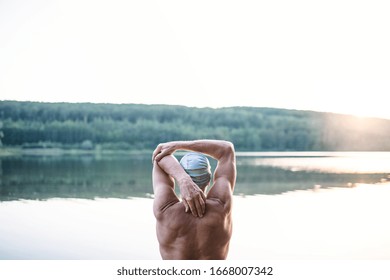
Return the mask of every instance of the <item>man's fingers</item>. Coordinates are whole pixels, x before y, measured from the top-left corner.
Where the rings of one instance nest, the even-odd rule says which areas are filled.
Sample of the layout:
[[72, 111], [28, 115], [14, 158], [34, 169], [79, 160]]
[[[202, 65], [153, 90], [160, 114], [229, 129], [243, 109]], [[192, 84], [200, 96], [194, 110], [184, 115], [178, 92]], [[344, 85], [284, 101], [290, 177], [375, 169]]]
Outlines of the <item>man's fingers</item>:
[[206, 202], [206, 197], [203, 191], [201, 191], [200, 194], [204, 202], [205, 200]]
[[155, 159], [158, 163], [165, 155], [165, 154], [162, 150], [156, 157]]
[[153, 163], [154, 161], [159, 162], [161, 158], [161, 152], [159, 152], [155, 154], [153, 158]]
[[156, 159], [156, 156], [161, 152], [161, 148], [162, 147], [158, 146], [157, 147], [154, 151], [152, 157], [152, 161], [153, 163]]
[[198, 216], [196, 206], [195, 207], [194, 202], [192, 198], [187, 198], [189, 199], [186, 199], [188, 205], [193, 216], [196, 217]]
[[202, 212], [203, 215], [205, 213], [206, 203], [205, 204], [206, 200], [206, 197], [204, 193], [205, 192], [200, 191], [199, 194], [200, 195], [199, 200]]
[[163, 149], [165, 150], [161, 149], [158, 153], [157, 152], [154, 158], [155, 161], [158, 162], [164, 157], [168, 155], [169, 153], [168, 154], [167, 150]]
[[189, 208], [188, 203], [187, 204], [186, 200], [183, 199], [183, 203], [185, 207], [185, 212], [188, 212]]
[[201, 204], [201, 197], [197, 197], [195, 200], [195, 205], [198, 218], [199, 217], [203, 217], [203, 210]]
[[186, 208], [186, 213], [189, 209], [194, 217], [203, 217], [204, 214], [206, 210], [206, 197], [204, 193], [197, 188], [197, 190], [194, 189], [184, 196], [182, 198], [183, 203]]
[[187, 198], [183, 199], [183, 203], [186, 209], [186, 211], [187, 213], [189, 209], [190, 210], [193, 216], [196, 217], [203, 217], [206, 207], [205, 201], [201, 195], [199, 194], [197, 197], [193, 198]]
[[201, 199], [200, 198], [200, 203], [202, 211], [202, 216], [205, 212], [206, 206], [205, 199], [203, 199], [203, 195]]

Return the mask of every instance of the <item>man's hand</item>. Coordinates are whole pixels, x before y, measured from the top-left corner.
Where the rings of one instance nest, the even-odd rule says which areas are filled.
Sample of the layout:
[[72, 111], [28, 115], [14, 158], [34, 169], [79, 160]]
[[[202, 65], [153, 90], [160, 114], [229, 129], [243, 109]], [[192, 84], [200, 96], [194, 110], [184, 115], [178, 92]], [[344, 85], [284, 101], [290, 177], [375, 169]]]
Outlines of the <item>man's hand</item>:
[[179, 182], [180, 192], [182, 197], [182, 201], [185, 207], [185, 211], [188, 212], [189, 209], [194, 217], [202, 217], [205, 212], [206, 205], [205, 204], [206, 198], [202, 190], [190, 179], [184, 179]]
[[176, 151], [176, 147], [175, 142], [170, 142], [166, 143], [162, 143], [157, 146], [153, 153], [152, 158], [152, 162], [156, 161], [158, 162], [164, 157], [168, 155], [172, 154]]

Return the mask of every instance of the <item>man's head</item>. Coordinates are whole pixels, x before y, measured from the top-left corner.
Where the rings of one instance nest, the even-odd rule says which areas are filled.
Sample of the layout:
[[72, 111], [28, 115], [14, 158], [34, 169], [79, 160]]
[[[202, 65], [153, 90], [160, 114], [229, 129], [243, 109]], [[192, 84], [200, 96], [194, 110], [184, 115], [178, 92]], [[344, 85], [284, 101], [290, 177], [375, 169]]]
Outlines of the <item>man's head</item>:
[[182, 159], [180, 160], [180, 164], [193, 181], [196, 184], [203, 190], [210, 183], [211, 177], [211, 169], [209, 161], [206, 156], [200, 153], [191, 152], [184, 155]]

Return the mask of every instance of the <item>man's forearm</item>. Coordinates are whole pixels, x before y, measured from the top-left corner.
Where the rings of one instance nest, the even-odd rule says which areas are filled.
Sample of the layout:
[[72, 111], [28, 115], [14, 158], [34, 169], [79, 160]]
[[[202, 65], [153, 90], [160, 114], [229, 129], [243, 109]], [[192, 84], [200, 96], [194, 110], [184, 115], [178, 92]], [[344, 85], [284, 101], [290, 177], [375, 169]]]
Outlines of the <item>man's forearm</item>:
[[232, 143], [227, 141], [219, 140], [196, 140], [192, 141], [174, 141], [175, 149], [178, 150], [188, 150], [203, 153], [208, 155], [218, 160], [225, 156], [234, 155], [234, 148]]
[[158, 165], [163, 171], [172, 177], [178, 182], [183, 203], [185, 207], [186, 212], [190, 210], [193, 216], [198, 217], [202, 217], [205, 212], [205, 202], [206, 198], [204, 193], [200, 189], [192, 180], [190, 176], [187, 174], [173, 155], [167, 155], [159, 161], [154, 163]]
[[163, 158], [157, 163], [163, 171], [174, 178], [180, 184], [181, 181], [186, 180], [191, 180], [190, 176], [188, 175], [180, 165], [180, 164], [174, 156], [170, 155]]

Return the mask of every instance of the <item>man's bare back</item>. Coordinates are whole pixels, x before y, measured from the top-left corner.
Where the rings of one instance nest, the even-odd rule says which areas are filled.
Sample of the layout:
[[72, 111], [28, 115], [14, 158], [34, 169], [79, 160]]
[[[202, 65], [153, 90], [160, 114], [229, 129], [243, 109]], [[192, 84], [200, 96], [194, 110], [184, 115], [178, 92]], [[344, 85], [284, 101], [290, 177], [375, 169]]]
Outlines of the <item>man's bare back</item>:
[[[201, 151], [218, 159], [218, 165], [214, 177], [214, 183], [207, 195], [203, 193], [204, 189], [198, 187], [188, 180], [184, 171], [177, 163], [176, 159], [170, 155], [172, 151], [160, 158], [159, 164], [154, 164], [153, 181], [155, 194], [154, 211], [156, 219], [156, 228], [157, 236], [160, 246], [160, 252], [163, 259], [215, 259], [226, 259], [228, 252], [230, 239], [232, 234], [232, 193], [235, 181], [235, 163], [234, 150], [231, 145], [226, 145], [226, 142], [211, 140], [211, 152], [206, 148], [200, 148]], [[181, 202], [174, 192], [174, 178], [178, 181], [183, 199]], [[196, 150], [200, 144], [204, 144], [204, 140], [196, 141], [196, 146], [191, 146], [191, 150]], [[186, 145], [179, 144], [180, 149], [187, 149]], [[221, 145], [220, 153], [214, 150]], [[158, 153], [153, 156], [155, 158]]]
[[184, 259], [188, 260], [193, 259], [197, 260], [202, 259], [204, 260], [209, 259], [226, 259], [229, 247], [229, 243], [232, 232], [232, 227], [231, 212], [225, 210], [223, 205], [218, 201], [211, 199], [206, 199], [206, 205], [207, 211], [202, 218], [193, 217], [190, 213], [183, 212], [183, 203], [179, 202], [167, 208], [157, 219], [157, 236], [160, 246], [160, 252], [163, 259]]

